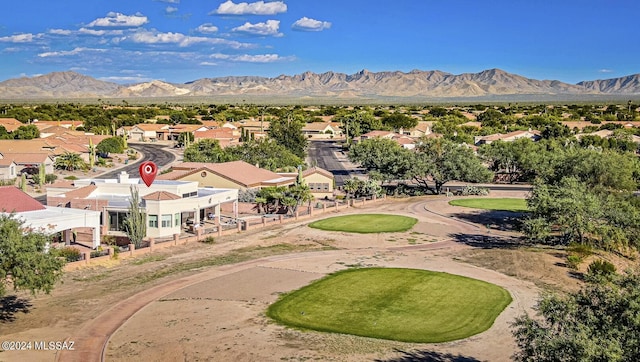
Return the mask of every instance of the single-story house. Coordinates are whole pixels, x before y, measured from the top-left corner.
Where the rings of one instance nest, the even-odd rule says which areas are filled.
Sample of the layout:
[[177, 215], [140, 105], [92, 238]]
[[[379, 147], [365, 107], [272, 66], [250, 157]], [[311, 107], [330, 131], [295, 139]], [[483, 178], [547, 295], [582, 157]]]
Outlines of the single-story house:
[[342, 130], [339, 122], [313, 122], [305, 124], [302, 129], [302, 133], [309, 138], [318, 139], [327, 139], [342, 136]]
[[175, 164], [171, 167], [171, 171], [160, 175], [155, 179], [165, 180], [196, 181], [200, 187], [208, 187], [225, 188], [241, 190], [252, 189], [259, 189], [264, 187], [283, 186], [289, 186], [295, 183], [296, 177], [286, 177], [268, 170], [260, 168], [243, 161], [231, 161], [233, 162], [217, 163], [186, 162]]
[[[334, 195], [334, 187], [335, 183], [333, 173], [318, 167], [312, 167], [302, 171], [302, 179], [308, 186], [314, 198], [319, 199], [327, 197], [331, 199]], [[299, 173], [278, 173], [279, 175], [287, 177], [296, 178]]]
[[81, 209], [71, 209], [59, 207], [45, 206], [40, 203], [19, 189], [13, 186], [2, 186], [0, 189], [0, 212], [7, 214], [13, 214], [15, 217], [23, 222], [23, 226], [31, 230], [40, 231], [46, 234], [53, 234], [61, 232], [63, 240], [68, 241], [72, 240], [72, 234], [75, 229], [88, 229], [92, 231], [92, 247], [97, 248], [100, 244], [100, 212]]
[[[171, 237], [175, 234], [180, 234], [188, 220], [198, 225], [206, 216], [213, 213], [220, 222], [220, 204], [233, 203], [233, 209], [237, 210], [238, 189], [208, 188], [199, 188], [197, 182], [190, 181], [156, 180], [148, 187], [138, 178], [130, 178], [124, 170], [117, 179], [83, 179], [74, 181], [74, 190], [61, 192], [56, 189], [56, 185], [50, 185], [47, 189], [47, 204], [76, 209], [98, 210], [101, 214], [101, 223], [104, 233], [119, 235], [123, 233], [123, 226], [129, 210], [130, 204], [131, 187], [137, 188], [141, 200], [140, 205], [144, 212], [147, 226], [147, 237]], [[63, 185], [64, 191], [69, 189]], [[236, 211], [233, 217], [237, 217]]]
[[526, 131], [516, 131], [505, 134], [495, 134], [484, 136], [478, 136], [474, 137], [474, 144], [476, 145], [489, 144], [495, 141], [513, 142], [514, 141], [521, 138], [528, 138], [534, 141], [538, 141], [542, 138], [540, 131], [534, 130], [530, 130]]
[[9, 159], [3, 158], [5, 159], [0, 159], [0, 180], [9, 180], [17, 178], [17, 166], [15, 162], [11, 159]]
[[3, 126], [9, 133], [13, 132], [18, 128], [21, 126], [25, 125], [25, 124], [14, 118], [0, 118], [0, 126]]
[[54, 162], [53, 158], [50, 154], [41, 152], [42, 153], [13, 153], [1, 152], [0, 157], [3, 160], [10, 160], [14, 162], [16, 166], [16, 172], [19, 173], [24, 172], [33, 173], [38, 171], [41, 164], [45, 166], [45, 173], [50, 174], [54, 172]]

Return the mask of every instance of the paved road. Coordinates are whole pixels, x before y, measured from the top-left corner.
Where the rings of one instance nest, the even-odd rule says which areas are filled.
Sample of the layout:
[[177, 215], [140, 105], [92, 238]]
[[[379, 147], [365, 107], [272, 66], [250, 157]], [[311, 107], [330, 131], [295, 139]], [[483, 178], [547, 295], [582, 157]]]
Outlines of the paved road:
[[341, 155], [342, 150], [340, 145], [335, 141], [317, 140], [319, 141], [310, 141], [308, 149], [308, 154], [312, 165], [316, 165], [332, 173], [334, 176], [337, 187], [342, 186], [345, 180], [351, 177], [351, 174], [357, 174], [361, 172], [360, 170], [355, 168], [351, 169], [346, 169], [345, 164], [349, 164], [345, 156], [340, 158], [336, 157], [336, 153]]
[[145, 161], [152, 161], [157, 165], [158, 169], [161, 169], [175, 160], [175, 155], [165, 149], [168, 146], [159, 144], [131, 144], [130, 142], [129, 147], [139, 151], [145, 156], [131, 164], [106, 173], [100, 175], [100, 178], [116, 178], [120, 172], [125, 171], [132, 177], [140, 177], [138, 167], [139, 169], [139, 163]]

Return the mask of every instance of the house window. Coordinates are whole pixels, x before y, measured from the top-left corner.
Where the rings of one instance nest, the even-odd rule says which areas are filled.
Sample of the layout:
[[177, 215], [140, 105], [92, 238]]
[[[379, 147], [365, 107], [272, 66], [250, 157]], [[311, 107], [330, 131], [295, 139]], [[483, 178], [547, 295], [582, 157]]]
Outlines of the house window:
[[323, 190], [328, 191], [329, 189], [329, 183], [325, 183], [321, 184], [323, 185]]
[[180, 224], [180, 213], [176, 213], [175, 216], [175, 222], [174, 224], [175, 226], [179, 226]]
[[148, 215], [148, 226], [151, 228], [158, 228], [158, 215]]
[[109, 230], [112, 231], [123, 231], [125, 226], [125, 221], [127, 217], [127, 212], [126, 212], [109, 211], [108, 216], [109, 214]]
[[168, 228], [172, 227], [172, 215], [170, 214], [163, 214], [161, 218], [161, 224], [163, 228]]

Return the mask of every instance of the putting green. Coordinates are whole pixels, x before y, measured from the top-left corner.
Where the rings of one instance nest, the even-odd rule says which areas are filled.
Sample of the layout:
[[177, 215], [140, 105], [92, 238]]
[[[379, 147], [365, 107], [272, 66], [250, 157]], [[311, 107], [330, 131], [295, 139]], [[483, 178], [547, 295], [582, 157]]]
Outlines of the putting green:
[[471, 208], [490, 210], [501, 211], [524, 212], [528, 211], [527, 202], [525, 199], [509, 198], [476, 198], [468, 199], [458, 199], [450, 201], [449, 204], [455, 206], [459, 206]]
[[407, 342], [422, 343], [444, 342], [465, 338], [487, 330], [497, 317], [512, 300], [510, 294], [503, 288], [486, 282], [446, 273], [414, 269], [388, 268], [345, 269], [283, 296], [268, 308], [266, 315], [287, 326], [327, 332], [332, 332]]
[[310, 227], [328, 231], [340, 231], [358, 233], [400, 232], [409, 230], [417, 223], [417, 219], [405, 216], [385, 214], [354, 214], [327, 218], [309, 224]]

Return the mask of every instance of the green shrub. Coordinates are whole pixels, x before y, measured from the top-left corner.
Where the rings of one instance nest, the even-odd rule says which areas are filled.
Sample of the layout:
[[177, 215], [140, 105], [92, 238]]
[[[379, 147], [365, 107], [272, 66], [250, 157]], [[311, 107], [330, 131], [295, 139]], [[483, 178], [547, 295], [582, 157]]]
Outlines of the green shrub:
[[579, 264], [583, 261], [583, 258], [579, 256], [574, 254], [571, 254], [566, 257], [567, 265], [570, 269], [574, 269], [574, 270], [578, 269]]
[[63, 178], [66, 180], [77, 180], [77, 177], [73, 175], [70, 175]]
[[45, 182], [49, 184], [50, 184], [56, 181], [58, 176], [54, 174], [46, 174], [45, 177]]
[[578, 243], [572, 243], [567, 247], [567, 251], [584, 259], [585, 258], [590, 255], [593, 254], [593, 250], [591, 245]]
[[215, 238], [213, 236], [209, 236], [204, 239], [200, 241], [204, 243], [207, 244], [214, 244], [215, 242]]
[[468, 185], [458, 191], [458, 194], [462, 196], [485, 196], [489, 195], [489, 189], [487, 188], [472, 186], [468, 186]]
[[587, 273], [592, 276], [608, 276], [616, 273], [616, 267], [611, 263], [605, 260], [596, 260], [588, 265]]
[[64, 258], [67, 262], [73, 262], [81, 260], [81, 254], [79, 250], [75, 248], [71, 247], [63, 247], [65, 248], [53, 249], [52, 253], [56, 256]]

